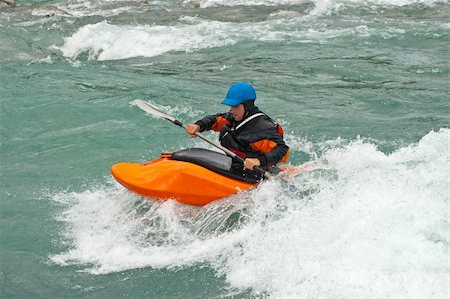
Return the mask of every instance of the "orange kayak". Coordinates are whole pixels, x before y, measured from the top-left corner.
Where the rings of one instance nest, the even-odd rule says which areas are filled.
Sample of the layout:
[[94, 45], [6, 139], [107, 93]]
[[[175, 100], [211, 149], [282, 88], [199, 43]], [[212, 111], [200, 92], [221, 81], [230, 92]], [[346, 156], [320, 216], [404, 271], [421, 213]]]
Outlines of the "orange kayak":
[[144, 196], [162, 200], [173, 199], [186, 204], [197, 205], [205, 205], [215, 200], [227, 197], [241, 191], [256, 187], [258, 182], [255, 179], [247, 178], [242, 174], [231, 171], [231, 158], [219, 153], [205, 149], [195, 148], [178, 151], [169, 155], [163, 156], [152, 161], [141, 163], [120, 163], [113, 165], [111, 171], [113, 176], [118, 182], [131, 191]]

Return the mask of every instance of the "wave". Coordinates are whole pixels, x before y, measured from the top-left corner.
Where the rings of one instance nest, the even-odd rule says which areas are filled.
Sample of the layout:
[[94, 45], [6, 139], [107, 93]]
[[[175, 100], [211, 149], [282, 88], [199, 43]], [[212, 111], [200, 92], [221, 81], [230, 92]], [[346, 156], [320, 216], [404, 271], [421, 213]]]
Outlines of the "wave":
[[182, 3], [203, 8], [218, 7], [223, 6], [227, 7], [234, 6], [288, 6], [299, 5], [307, 3], [312, 3], [316, 6], [316, 11], [322, 10], [323, 12], [328, 10], [323, 8], [334, 9], [344, 5], [359, 6], [368, 6], [372, 5], [387, 6], [403, 6], [420, 4], [430, 6], [437, 4], [443, 4], [448, 3], [448, 0], [310, 0], [312, 1], [304, 0], [232, 0], [186, 0]]
[[314, 4], [314, 8], [310, 11], [310, 15], [315, 16], [328, 15], [338, 11], [345, 7], [362, 8], [367, 8], [374, 9], [378, 8], [383, 9], [395, 7], [401, 7], [414, 5], [418, 5], [433, 6], [436, 4], [443, 4], [448, 3], [448, 0], [312, 0]]
[[168, 26], [120, 26], [109, 24], [105, 21], [99, 23], [86, 25], [80, 28], [75, 34], [65, 39], [65, 43], [60, 49], [66, 57], [76, 57], [82, 53], [89, 52], [89, 59], [108, 60], [124, 59], [134, 57], [151, 57], [174, 51], [184, 51], [189, 52], [200, 49], [218, 47], [233, 44], [235, 41], [231, 38], [220, 33], [224, 26], [216, 25], [220, 22], [207, 22], [194, 25]]
[[[53, 22], [61, 17], [69, 20], [73, 18], [82, 18], [98, 16], [110, 18], [124, 14], [129, 14], [140, 15], [154, 10], [173, 11], [184, 10], [187, 8], [198, 8], [205, 10], [212, 8], [251, 7], [263, 6], [267, 7], [284, 9], [292, 13], [300, 11], [301, 15], [316, 16], [320, 16], [334, 14], [349, 8], [359, 10], [363, 9], [364, 12], [375, 10], [381, 13], [386, 12], [393, 8], [403, 7], [418, 6], [432, 7], [441, 4], [448, 4], [448, 0], [189, 0], [172, 2], [154, 1], [107, 0], [80, 0], [73, 2], [66, 2], [54, 3], [54, 5], [23, 5], [17, 8], [18, 11], [29, 12], [34, 16], [39, 16], [44, 17], [39, 20], [35, 20], [27, 22], [23, 22], [22, 26], [31, 26], [35, 24]], [[444, 8], [444, 16], [448, 15]]]
[[186, 0], [182, 3], [193, 6], [197, 6], [201, 8], [205, 8], [223, 6], [273, 6], [294, 5], [301, 4], [307, 1], [303, 0]]
[[256, 41], [261, 42], [316, 43], [324, 43], [334, 40], [338, 37], [352, 36], [358, 38], [366, 38], [370, 36], [377, 36], [383, 39], [397, 38], [405, 34], [406, 30], [401, 28], [389, 27], [380, 29], [376, 28], [370, 28], [364, 25], [348, 28], [323, 28], [319, 25], [317, 29], [314, 23], [304, 23], [302, 17], [296, 17], [282, 22], [276, 18], [267, 21], [255, 23], [238, 23], [204, 20], [197, 17], [182, 17], [179, 24], [171, 26], [156, 26], [144, 25], [140, 26], [122, 25], [114, 25], [104, 21], [94, 24], [89, 24], [80, 28], [72, 35], [64, 39], [64, 43], [61, 47], [53, 45], [53, 48], [61, 50], [65, 57], [76, 58], [83, 54], [87, 54], [89, 60], [115, 60], [139, 57], [153, 57], [171, 52], [185, 52], [189, 53], [205, 49], [229, 46], [242, 42]]
[[61, 252], [50, 256], [51, 261], [62, 266], [77, 266], [92, 274], [104, 274], [138, 268], [177, 269], [199, 265], [212, 267], [233, 289], [263, 293], [279, 298], [287, 297], [306, 298], [319, 297], [352, 298], [446, 298], [448, 288], [450, 267], [447, 262], [450, 237], [448, 215], [449, 192], [448, 173], [450, 166], [450, 129], [429, 132], [418, 143], [401, 148], [389, 155], [380, 152], [373, 143], [360, 139], [350, 142], [331, 140], [316, 148], [325, 148], [318, 160], [325, 168], [303, 174], [291, 182], [302, 192], [295, 192], [275, 181], [264, 182], [257, 189], [236, 195], [201, 208], [180, 205], [173, 201], [160, 202], [148, 201], [127, 192], [117, 185], [109, 184], [81, 192], [65, 192], [54, 195], [51, 199], [61, 205], [62, 212], [57, 216], [62, 225]]
[[312, 9], [309, 10], [308, 15], [313, 16], [320, 16], [332, 14], [346, 7], [361, 8], [380, 8], [401, 7], [415, 5], [433, 6], [436, 4], [447, 4], [449, 0], [309, 0], [254, 0], [250, 1], [246, 0], [186, 0], [182, 3], [202, 8], [221, 7], [246, 6], [261, 6], [284, 7], [304, 5], [312, 5]]

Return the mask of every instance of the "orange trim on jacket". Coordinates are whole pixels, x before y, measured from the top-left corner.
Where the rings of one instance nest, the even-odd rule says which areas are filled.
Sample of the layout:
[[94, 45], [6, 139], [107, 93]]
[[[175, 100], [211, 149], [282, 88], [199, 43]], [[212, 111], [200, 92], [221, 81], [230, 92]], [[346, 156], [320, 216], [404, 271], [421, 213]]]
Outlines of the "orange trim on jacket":
[[277, 124], [277, 131], [283, 138], [284, 136], [284, 131], [281, 125], [279, 124]]
[[216, 119], [215, 123], [212, 125], [211, 129], [217, 132], [218, 132], [226, 125], [230, 125], [230, 122], [225, 118], [221, 116], [218, 116]]
[[[273, 150], [277, 145], [277, 143], [271, 140], [265, 139], [264, 139], [251, 143], [250, 144], [250, 145], [254, 150], [259, 151], [263, 153], [267, 153]], [[288, 159], [290, 154], [290, 150], [289, 148], [287, 152], [279, 162], [286, 162]]]

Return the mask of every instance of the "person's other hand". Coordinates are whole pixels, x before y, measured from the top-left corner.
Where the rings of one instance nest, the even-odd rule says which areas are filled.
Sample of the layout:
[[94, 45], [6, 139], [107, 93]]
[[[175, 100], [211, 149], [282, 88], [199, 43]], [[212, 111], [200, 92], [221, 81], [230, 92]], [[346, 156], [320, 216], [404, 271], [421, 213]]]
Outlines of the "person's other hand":
[[251, 170], [255, 167], [260, 166], [260, 162], [259, 159], [255, 158], [246, 158], [244, 161], [244, 169], [248, 169]]
[[195, 133], [200, 131], [200, 126], [196, 124], [188, 124], [187, 126], [186, 124], [186, 129], [185, 129], [187, 133], [191, 135], [191, 137], [196, 137]]

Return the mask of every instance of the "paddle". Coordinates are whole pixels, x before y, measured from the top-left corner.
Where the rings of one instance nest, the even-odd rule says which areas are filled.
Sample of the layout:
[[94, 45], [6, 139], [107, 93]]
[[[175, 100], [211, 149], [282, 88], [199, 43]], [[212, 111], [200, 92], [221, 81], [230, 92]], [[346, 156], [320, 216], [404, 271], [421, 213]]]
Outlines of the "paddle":
[[[181, 127], [186, 128], [186, 125], [185, 125], [174, 117], [162, 111], [157, 107], [147, 102], [142, 100], [137, 99], [131, 102], [133, 103], [146, 112], [153, 115], [157, 117], [162, 117], [176, 125]], [[207, 138], [200, 133], [196, 131], [195, 135], [210, 144], [221, 150], [226, 153], [230, 157], [239, 161], [243, 163], [244, 159], [240, 157], [217, 142], [211, 140]], [[275, 177], [284, 181], [287, 181], [282, 178], [272, 174], [269, 172], [258, 166], [253, 168], [263, 174], [265, 178], [270, 178]]]

